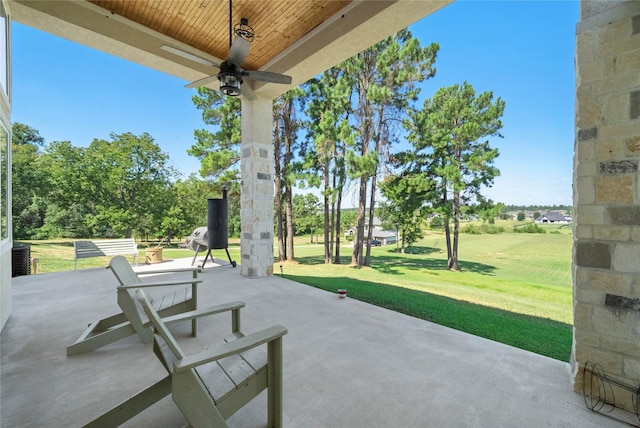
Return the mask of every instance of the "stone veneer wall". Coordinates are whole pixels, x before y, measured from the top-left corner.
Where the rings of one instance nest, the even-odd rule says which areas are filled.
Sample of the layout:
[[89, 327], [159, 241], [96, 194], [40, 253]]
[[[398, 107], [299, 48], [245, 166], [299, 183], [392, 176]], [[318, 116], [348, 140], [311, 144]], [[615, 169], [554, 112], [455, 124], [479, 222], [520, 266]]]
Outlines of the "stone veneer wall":
[[253, 278], [258, 278], [273, 274], [273, 214], [274, 200], [273, 177], [273, 161], [274, 153], [272, 144], [247, 143], [242, 145], [242, 165], [241, 221], [242, 227], [241, 252], [241, 275]]
[[242, 275], [251, 278], [260, 278], [273, 274], [273, 235], [274, 225], [273, 218], [274, 196], [273, 176], [274, 172], [274, 156], [272, 138], [273, 108], [273, 100], [259, 97], [253, 100], [242, 99], [242, 130], [241, 161], [241, 255], [240, 270]]
[[[581, 1], [581, 21], [577, 24], [576, 43], [576, 133], [574, 167], [574, 342], [572, 360], [575, 390], [582, 391], [582, 369], [586, 361], [601, 364], [606, 374], [635, 385], [640, 384], [640, 184], [638, 170], [640, 159], [640, 1], [586, 1]], [[631, 394], [616, 393], [616, 403], [632, 411]]]

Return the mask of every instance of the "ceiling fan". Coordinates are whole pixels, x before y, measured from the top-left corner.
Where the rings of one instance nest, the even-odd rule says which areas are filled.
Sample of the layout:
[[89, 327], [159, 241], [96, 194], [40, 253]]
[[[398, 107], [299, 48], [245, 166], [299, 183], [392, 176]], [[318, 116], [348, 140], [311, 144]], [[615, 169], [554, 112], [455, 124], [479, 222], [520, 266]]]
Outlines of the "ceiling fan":
[[246, 70], [241, 67], [249, 52], [250, 44], [254, 38], [254, 30], [249, 25], [247, 19], [243, 18], [232, 29], [232, 0], [229, 1], [229, 39], [230, 47], [227, 59], [220, 64], [214, 63], [180, 49], [164, 44], [161, 49], [184, 58], [219, 69], [219, 73], [189, 83], [185, 87], [192, 88], [208, 84], [216, 80], [220, 80], [220, 92], [229, 96], [237, 96], [241, 94], [250, 100], [255, 99], [255, 95], [250, 87], [241, 85], [245, 78], [258, 81], [282, 84], [291, 84], [292, 80], [290, 76], [270, 72]]

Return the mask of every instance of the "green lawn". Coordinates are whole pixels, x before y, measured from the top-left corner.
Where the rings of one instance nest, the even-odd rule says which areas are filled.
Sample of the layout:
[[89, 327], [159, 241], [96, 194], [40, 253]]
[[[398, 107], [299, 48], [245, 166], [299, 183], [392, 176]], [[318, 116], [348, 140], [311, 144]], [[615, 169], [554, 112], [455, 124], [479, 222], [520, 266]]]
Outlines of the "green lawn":
[[564, 361], [569, 361], [572, 341], [572, 299], [571, 254], [572, 237], [570, 229], [550, 225], [547, 230], [554, 233], [536, 234], [506, 233], [494, 235], [475, 235], [461, 234], [459, 253], [461, 272], [446, 271], [446, 245], [443, 234], [431, 232], [411, 249], [413, 254], [398, 254], [395, 247], [373, 247], [371, 268], [355, 268], [350, 265], [350, 247], [341, 248], [341, 265], [325, 266], [322, 246], [307, 245], [296, 247], [296, 263], [277, 263], [274, 271], [294, 280], [333, 292], [340, 288], [346, 288], [351, 297], [434, 322]]
[[[333, 292], [340, 288], [347, 288], [350, 297], [354, 298], [564, 361], [569, 361], [572, 339], [571, 229], [548, 226], [550, 233], [540, 234], [510, 233], [512, 226], [509, 222], [500, 222], [508, 233], [492, 235], [461, 234], [459, 253], [461, 272], [446, 271], [446, 248], [443, 233], [427, 232], [425, 238], [411, 248], [411, 254], [399, 254], [394, 246], [373, 247], [371, 267], [357, 268], [350, 266], [351, 248], [348, 244], [341, 248], [341, 265], [324, 265], [323, 245], [309, 243], [309, 238], [297, 238], [295, 250], [295, 262], [275, 263], [274, 273], [297, 281]], [[39, 257], [39, 273], [73, 269], [73, 240], [30, 241], [32, 257]], [[187, 249], [164, 248], [163, 258], [192, 257], [193, 253]], [[79, 260], [78, 268], [106, 266], [109, 257]], [[231, 240], [229, 250], [232, 258], [239, 263], [241, 259], [237, 240]], [[214, 257], [227, 261], [225, 250], [215, 250]], [[144, 262], [144, 248], [140, 249], [140, 261]]]
[[[559, 234], [523, 234], [507, 233], [495, 235], [472, 235], [462, 234], [459, 252], [461, 272], [446, 271], [446, 249], [443, 234], [430, 232], [426, 238], [413, 247], [413, 254], [399, 254], [394, 247], [373, 247], [371, 268], [354, 268], [349, 266], [351, 255], [348, 246], [341, 249], [341, 265], [325, 266], [321, 245], [315, 247], [307, 245], [296, 249], [296, 264], [283, 264], [284, 275], [323, 278], [335, 281], [346, 278], [396, 286], [430, 293], [523, 314], [546, 318], [568, 324], [572, 324], [571, 235], [567, 233]], [[280, 272], [278, 265], [274, 271]]]

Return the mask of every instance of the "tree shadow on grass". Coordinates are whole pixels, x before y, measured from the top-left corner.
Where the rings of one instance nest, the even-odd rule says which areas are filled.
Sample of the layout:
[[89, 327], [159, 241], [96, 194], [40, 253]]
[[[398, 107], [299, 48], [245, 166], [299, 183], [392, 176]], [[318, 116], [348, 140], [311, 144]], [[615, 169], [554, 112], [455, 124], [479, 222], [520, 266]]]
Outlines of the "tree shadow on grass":
[[[423, 257], [413, 254], [402, 254], [389, 251], [385, 252], [373, 252], [371, 258], [371, 268], [386, 274], [395, 275], [404, 275], [403, 270], [447, 270], [447, 260], [442, 258]], [[458, 262], [461, 272], [471, 272], [486, 275], [494, 276], [497, 268], [495, 266], [463, 260]], [[312, 255], [314, 256], [296, 257], [296, 263], [307, 265], [315, 265], [324, 264], [324, 255]], [[340, 264], [348, 266], [351, 262], [351, 254], [340, 256]], [[424, 254], [434, 254], [442, 252], [439, 249], [430, 247], [420, 247], [424, 249]]]
[[[411, 246], [407, 248], [406, 247], [404, 255], [424, 255], [438, 253], [443, 253], [442, 249], [434, 247], [424, 246]], [[387, 249], [383, 247], [383, 249], [386, 249], [388, 253], [397, 254], [401, 254], [399, 248], [391, 248]]]
[[[400, 258], [394, 255], [378, 256], [372, 259], [371, 267], [385, 274], [402, 275], [402, 271], [407, 269], [412, 270], [447, 270], [447, 259], [424, 258], [404, 257]], [[495, 266], [474, 262], [461, 260], [459, 263], [460, 272], [470, 272], [494, 276], [496, 270]]]
[[348, 289], [348, 297], [438, 324], [553, 358], [568, 363], [571, 351], [573, 330], [570, 324], [530, 315], [525, 315], [491, 307], [480, 305], [427, 292], [373, 282], [343, 277], [320, 277], [297, 275], [284, 275], [288, 279], [334, 293], [340, 288]]

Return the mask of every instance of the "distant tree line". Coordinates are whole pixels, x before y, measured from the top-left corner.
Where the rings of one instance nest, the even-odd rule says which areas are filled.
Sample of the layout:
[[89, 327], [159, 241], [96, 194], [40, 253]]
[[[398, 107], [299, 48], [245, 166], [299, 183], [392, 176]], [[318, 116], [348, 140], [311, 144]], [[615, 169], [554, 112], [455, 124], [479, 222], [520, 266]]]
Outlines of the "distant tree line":
[[527, 212], [542, 212], [542, 213], [550, 211], [566, 211], [567, 213], [571, 213], [573, 208], [571, 205], [504, 205], [504, 212], [514, 212], [518, 211]]
[[[13, 234], [16, 239], [37, 239], [103, 237], [136, 237], [155, 239], [183, 237], [191, 232], [194, 227], [206, 225], [206, 197], [220, 197], [220, 186], [191, 176], [184, 180], [178, 179], [179, 174], [169, 163], [168, 155], [162, 152], [149, 134], [136, 135], [129, 133], [111, 134], [110, 140], [94, 139], [88, 147], [77, 147], [66, 141], [56, 141], [46, 144], [37, 130], [21, 123], [14, 123], [12, 130], [12, 148], [13, 152], [12, 173]], [[230, 199], [231, 212], [239, 213], [239, 199], [235, 190]], [[239, 220], [232, 215], [230, 221], [231, 233], [239, 234]]]

